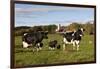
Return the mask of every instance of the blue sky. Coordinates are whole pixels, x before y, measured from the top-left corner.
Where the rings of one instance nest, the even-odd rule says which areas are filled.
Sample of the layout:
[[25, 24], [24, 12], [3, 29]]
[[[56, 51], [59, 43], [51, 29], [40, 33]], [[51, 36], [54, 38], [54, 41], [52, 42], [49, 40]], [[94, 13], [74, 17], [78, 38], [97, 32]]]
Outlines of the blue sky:
[[67, 25], [71, 23], [72, 22], [84, 22], [82, 23], [92, 20], [94, 20], [94, 9], [92, 8], [87, 8], [71, 7], [56, 6], [42, 5], [38, 5], [30, 4], [32, 5], [28, 4], [15, 4], [15, 26], [28, 26], [43, 25], [56, 24]]

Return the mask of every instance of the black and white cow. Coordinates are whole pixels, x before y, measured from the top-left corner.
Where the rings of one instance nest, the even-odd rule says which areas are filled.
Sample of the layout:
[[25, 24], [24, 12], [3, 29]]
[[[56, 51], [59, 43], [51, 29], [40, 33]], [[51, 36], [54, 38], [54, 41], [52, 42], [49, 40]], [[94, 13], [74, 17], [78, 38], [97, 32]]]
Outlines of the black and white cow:
[[63, 44], [64, 42], [63, 46], [63, 50], [65, 50], [65, 45], [68, 44], [73, 44], [73, 49], [74, 51], [76, 45], [77, 51], [79, 50], [79, 44], [81, 40], [81, 38], [83, 35], [83, 33], [84, 29], [82, 28], [79, 29], [73, 32], [68, 32], [64, 33], [63, 37], [64, 35], [63, 40]]
[[49, 33], [47, 32], [33, 32], [31, 33], [24, 33], [23, 37], [22, 38], [23, 44], [23, 48], [28, 48], [28, 47], [33, 45], [36, 49], [37, 47], [37, 51], [42, 49], [43, 44], [42, 41], [43, 39], [47, 39], [48, 38], [47, 34]]
[[49, 42], [49, 48], [50, 50], [54, 50], [55, 48], [60, 49], [60, 45], [58, 44], [57, 40], [53, 40]]

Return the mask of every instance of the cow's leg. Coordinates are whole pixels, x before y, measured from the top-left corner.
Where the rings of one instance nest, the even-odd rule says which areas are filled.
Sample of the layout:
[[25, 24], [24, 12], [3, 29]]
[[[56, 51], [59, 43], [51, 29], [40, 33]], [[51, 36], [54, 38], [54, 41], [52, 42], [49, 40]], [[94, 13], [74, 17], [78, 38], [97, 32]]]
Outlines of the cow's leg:
[[35, 51], [34, 47], [33, 49], [33, 53]]
[[40, 43], [37, 43], [37, 44], [36, 48], [38, 52], [40, 49]]
[[35, 52], [35, 50], [37, 47], [36, 48], [36, 43], [32, 43], [33, 47], [33, 52]]
[[37, 53], [39, 50], [39, 48], [37, 48]]
[[51, 49], [54, 50], [56, 48], [54, 47]]
[[44, 43], [40, 43], [39, 49], [42, 50], [43, 44]]
[[50, 50], [53, 48], [49, 47], [49, 51]]
[[39, 47], [39, 50], [42, 50], [42, 47]]
[[42, 50], [42, 46], [41, 43], [37, 43], [36, 45], [37, 49], [37, 51]]
[[54, 50], [54, 47], [49, 47], [50, 50]]
[[80, 40], [76, 41], [77, 49], [78, 52], [79, 48], [79, 41]]
[[35, 48], [37, 52], [39, 51], [39, 47], [37, 43]]
[[77, 45], [77, 52], [79, 49], [79, 45]]
[[66, 44], [64, 42], [63, 47], [63, 52], [65, 50], [65, 46]]
[[71, 42], [73, 43], [73, 50], [75, 50], [75, 41]]

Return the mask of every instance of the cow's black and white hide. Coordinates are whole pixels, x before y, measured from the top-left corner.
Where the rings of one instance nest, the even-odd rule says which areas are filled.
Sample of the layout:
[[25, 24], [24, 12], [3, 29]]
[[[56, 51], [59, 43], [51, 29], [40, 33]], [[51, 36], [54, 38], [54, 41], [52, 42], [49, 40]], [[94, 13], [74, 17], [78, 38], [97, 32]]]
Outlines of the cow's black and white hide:
[[[43, 45], [43, 43], [37, 43], [35, 47], [37, 50], [38, 51], [42, 49]], [[33, 51], [34, 53], [34, 48]]]
[[37, 50], [37, 51], [42, 49], [43, 45], [42, 41], [43, 39], [47, 39], [48, 38], [47, 34], [49, 33], [47, 32], [34, 32], [30, 33], [24, 33], [23, 37], [22, 38], [23, 44], [23, 48], [28, 48], [30, 46], [34, 46]]
[[82, 28], [80, 29], [79, 29], [73, 32], [66, 32], [63, 36], [63, 50], [65, 50], [65, 45], [68, 44], [73, 44], [73, 50], [75, 50], [75, 45], [77, 49], [78, 52], [79, 48], [79, 44], [81, 40], [81, 38], [83, 35], [83, 33], [84, 29]]
[[57, 40], [53, 40], [49, 42], [49, 48], [50, 50], [54, 50], [55, 48], [60, 49], [60, 45], [58, 44]]

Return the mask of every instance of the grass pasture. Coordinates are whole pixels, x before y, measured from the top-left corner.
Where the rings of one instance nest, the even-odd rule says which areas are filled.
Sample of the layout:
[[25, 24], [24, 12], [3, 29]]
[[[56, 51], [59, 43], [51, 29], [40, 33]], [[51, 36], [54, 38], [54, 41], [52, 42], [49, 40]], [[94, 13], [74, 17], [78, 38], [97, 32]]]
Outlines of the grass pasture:
[[[66, 49], [64, 52], [62, 49], [62, 36], [58, 34], [50, 34], [48, 35], [49, 39], [44, 39], [43, 41], [44, 45], [42, 50], [38, 52], [34, 52], [33, 54], [32, 49], [32, 48], [27, 49], [23, 49], [22, 47], [22, 43], [21, 36], [15, 36], [15, 51], [14, 49], [15, 53], [15, 66], [19, 66], [17, 67], [21, 66], [34, 65], [48, 64], [52, 64], [65, 63], [75, 63], [88, 62], [93, 61], [95, 60], [94, 55], [95, 57], [94, 50], [94, 46], [95, 48], [94, 43], [94, 39], [93, 35], [84, 35], [84, 37], [82, 37], [82, 42], [81, 40], [79, 51], [72, 50], [72, 45], [68, 45], [67, 44]], [[59, 50], [50, 51], [48, 48], [48, 43], [50, 40], [54, 40], [55, 39], [59, 41], [57, 42], [61, 45], [61, 49]]]

